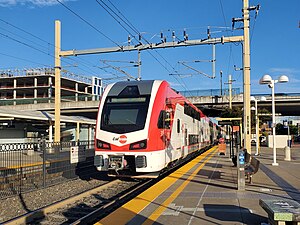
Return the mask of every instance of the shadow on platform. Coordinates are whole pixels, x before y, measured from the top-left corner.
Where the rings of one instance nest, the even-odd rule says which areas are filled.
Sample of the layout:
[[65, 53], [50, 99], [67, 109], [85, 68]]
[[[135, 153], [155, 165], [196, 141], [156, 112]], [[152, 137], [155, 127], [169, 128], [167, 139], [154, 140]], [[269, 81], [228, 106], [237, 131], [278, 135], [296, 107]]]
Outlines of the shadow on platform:
[[252, 213], [248, 208], [245, 208], [233, 205], [223, 204], [203, 204], [204, 212], [206, 216], [220, 221], [237, 223], [248, 224], [259, 224], [262, 222], [267, 222], [265, 217], [263, 217], [257, 214]]

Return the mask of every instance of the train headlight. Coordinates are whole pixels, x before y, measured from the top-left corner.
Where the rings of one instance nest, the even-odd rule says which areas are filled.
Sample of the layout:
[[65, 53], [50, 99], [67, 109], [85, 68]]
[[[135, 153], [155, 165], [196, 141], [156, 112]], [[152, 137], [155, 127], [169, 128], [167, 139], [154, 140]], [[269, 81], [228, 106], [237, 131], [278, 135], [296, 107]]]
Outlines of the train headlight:
[[98, 166], [103, 167], [104, 166], [104, 162], [103, 157], [102, 155], [96, 155], [94, 158], [94, 164], [96, 167], [100, 167]]
[[110, 144], [102, 141], [101, 140], [97, 140], [97, 148], [102, 149], [111, 149]]
[[136, 167], [139, 168], [146, 168], [147, 166], [147, 161], [146, 156], [142, 155], [140, 155], [136, 157]]
[[147, 147], [147, 140], [144, 140], [137, 142], [130, 144], [130, 145], [129, 149], [132, 150], [142, 149], [146, 149]]

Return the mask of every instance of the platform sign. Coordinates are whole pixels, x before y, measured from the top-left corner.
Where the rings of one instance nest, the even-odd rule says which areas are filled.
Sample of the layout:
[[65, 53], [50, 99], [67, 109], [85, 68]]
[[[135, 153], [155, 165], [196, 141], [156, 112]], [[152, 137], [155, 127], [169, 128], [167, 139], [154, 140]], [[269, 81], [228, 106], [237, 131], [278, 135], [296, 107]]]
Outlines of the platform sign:
[[233, 125], [233, 122], [231, 121], [218, 121], [218, 125]]
[[85, 146], [73, 146], [72, 148], [71, 146], [70, 153], [70, 160], [71, 164], [73, 163], [77, 163], [83, 161], [87, 160], [86, 159], [86, 150]]
[[240, 129], [239, 128], [241, 127], [237, 126], [233, 126], [232, 128], [234, 129], [231, 131], [235, 132], [239, 132]]

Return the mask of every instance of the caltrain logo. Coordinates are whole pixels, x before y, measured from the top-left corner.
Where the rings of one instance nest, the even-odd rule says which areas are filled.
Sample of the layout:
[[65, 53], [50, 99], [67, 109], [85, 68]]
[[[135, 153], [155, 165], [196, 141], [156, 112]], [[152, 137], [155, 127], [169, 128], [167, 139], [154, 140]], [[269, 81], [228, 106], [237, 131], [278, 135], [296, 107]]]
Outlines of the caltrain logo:
[[125, 135], [121, 135], [119, 139], [119, 141], [122, 145], [123, 144], [127, 142], [127, 136]]
[[126, 135], [122, 135], [119, 137], [115, 137], [114, 136], [113, 141], [118, 141], [122, 144], [125, 144], [127, 141], [127, 136]]

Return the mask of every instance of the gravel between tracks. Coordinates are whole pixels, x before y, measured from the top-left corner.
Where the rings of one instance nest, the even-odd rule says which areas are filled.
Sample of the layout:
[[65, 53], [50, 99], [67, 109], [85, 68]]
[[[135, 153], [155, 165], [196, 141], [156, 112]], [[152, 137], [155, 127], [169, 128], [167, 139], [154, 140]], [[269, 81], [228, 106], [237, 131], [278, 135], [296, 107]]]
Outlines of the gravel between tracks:
[[23, 195], [11, 197], [0, 201], [0, 224], [8, 220], [32, 211], [51, 204], [83, 192], [101, 185], [108, 182], [106, 181], [93, 179], [91, 180], [83, 180], [77, 179], [42, 189], [22, 194]]

